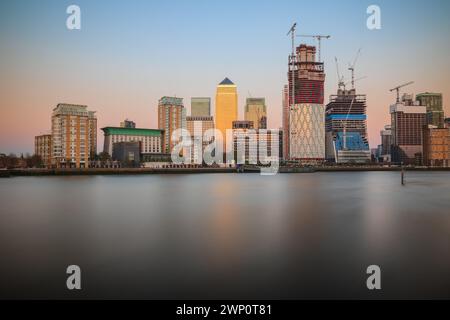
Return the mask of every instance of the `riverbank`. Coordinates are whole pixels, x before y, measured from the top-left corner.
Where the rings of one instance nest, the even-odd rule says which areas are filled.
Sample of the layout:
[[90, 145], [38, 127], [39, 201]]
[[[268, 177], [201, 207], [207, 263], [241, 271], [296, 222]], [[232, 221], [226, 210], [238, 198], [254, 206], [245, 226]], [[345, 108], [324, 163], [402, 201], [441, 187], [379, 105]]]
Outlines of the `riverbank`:
[[[22, 169], [0, 170], [0, 177], [29, 176], [65, 176], [88, 175], [127, 175], [150, 174], [186, 174], [221, 173], [237, 173], [236, 168], [211, 168], [206, 168], [113, 168], [99, 168], [77, 169]], [[400, 167], [363, 166], [359, 167], [329, 166], [331, 167], [281, 167], [278, 173], [303, 173], [326, 172], [346, 172], [377, 171], [401, 171]], [[404, 167], [408, 171], [450, 171], [450, 168], [424, 167]], [[244, 167], [244, 173], [260, 173], [259, 168], [251, 167]]]

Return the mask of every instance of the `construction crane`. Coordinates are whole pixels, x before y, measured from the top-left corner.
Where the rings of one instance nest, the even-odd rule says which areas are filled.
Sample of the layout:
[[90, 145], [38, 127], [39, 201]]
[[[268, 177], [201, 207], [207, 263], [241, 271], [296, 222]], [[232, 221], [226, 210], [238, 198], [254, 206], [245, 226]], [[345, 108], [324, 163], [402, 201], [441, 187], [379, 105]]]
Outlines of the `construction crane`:
[[344, 90], [344, 91], [346, 90], [346, 86], [351, 83], [352, 83], [353, 88], [354, 90], [354, 84], [359, 81], [367, 78], [367, 76], [363, 76], [361, 77], [360, 77], [356, 79], [352, 79], [352, 80], [347, 82], [343, 84]]
[[345, 91], [345, 89], [344, 76], [341, 76], [339, 68], [339, 65], [337, 57], [335, 57], [336, 68], [337, 72], [338, 80], [338, 89], [342, 89], [340, 88], [343, 87]]
[[306, 37], [313, 38], [317, 39], [318, 43], [318, 62], [322, 62], [321, 57], [321, 40], [324, 39], [328, 39], [332, 36], [328, 35], [300, 35], [297, 37]]
[[361, 48], [360, 48], [357, 53], [355, 58], [352, 64], [349, 63], [349, 68], [347, 69], [351, 71], [351, 77], [352, 89], [355, 89], [354, 85], [355, 81], [354, 79], [355, 67], [357, 61], [359, 57], [361, 52]]
[[294, 23], [287, 34], [287, 35], [291, 35], [292, 47], [292, 52], [290, 60], [291, 60], [290, 63], [292, 63], [292, 88], [289, 88], [293, 91], [291, 91], [292, 103], [293, 105], [295, 102], [295, 92], [294, 94], [295, 88], [295, 45], [296, 29], [297, 23]]
[[390, 89], [390, 92], [394, 91], [395, 89], [397, 94], [397, 98], [396, 102], [399, 103], [400, 101], [400, 92], [399, 92], [401, 88], [408, 86], [414, 83], [414, 81], [409, 81], [411, 82], [408, 82], [402, 85], [396, 87], [392, 89]]
[[[295, 51], [295, 47], [296, 29], [297, 23], [295, 22], [292, 26], [287, 34], [287, 36], [291, 35], [292, 47], [292, 51], [289, 63], [292, 63], [292, 88], [290, 88], [291, 92], [292, 105], [294, 105], [295, 103], [295, 66], [296, 62]], [[288, 132], [290, 132], [290, 112], [288, 112]], [[288, 158], [290, 154], [289, 146], [287, 148]], [[289, 105], [289, 110], [291, 106], [291, 105]]]

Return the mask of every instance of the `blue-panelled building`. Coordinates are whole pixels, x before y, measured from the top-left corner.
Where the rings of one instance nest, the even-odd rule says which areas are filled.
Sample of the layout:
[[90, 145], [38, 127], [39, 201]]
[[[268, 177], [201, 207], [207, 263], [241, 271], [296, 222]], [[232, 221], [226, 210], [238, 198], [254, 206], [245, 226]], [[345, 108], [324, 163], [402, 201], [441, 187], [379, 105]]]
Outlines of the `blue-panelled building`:
[[326, 116], [325, 120], [326, 134], [326, 156], [327, 160], [341, 163], [350, 162], [360, 163], [370, 161], [370, 151], [367, 134], [366, 95], [356, 94], [356, 89], [347, 90], [339, 89], [336, 95], [330, 95], [330, 101], [326, 107]]

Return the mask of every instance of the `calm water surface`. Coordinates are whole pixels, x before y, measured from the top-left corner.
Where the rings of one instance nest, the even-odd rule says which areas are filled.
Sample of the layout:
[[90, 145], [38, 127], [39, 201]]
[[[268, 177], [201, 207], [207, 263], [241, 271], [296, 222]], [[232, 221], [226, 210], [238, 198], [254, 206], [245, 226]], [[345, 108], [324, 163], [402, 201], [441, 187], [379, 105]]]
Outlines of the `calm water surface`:
[[[57, 177], [20, 177], [0, 180], [0, 298], [235, 298], [272, 298], [450, 298], [450, 173], [407, 172], [407, 186], [401, 187], [399, 173], [389, 172], [282, 174], [270, 177], [253, 174], [223, 174]], [[380, 265], [382, 272], [382, 292], [373, 292], [366, 289], [366, 267], [373, 264]], [[72, 264], [80, 265], [82, 272], [82, 291], [76, 292], [66, 290], [66, 267]]]

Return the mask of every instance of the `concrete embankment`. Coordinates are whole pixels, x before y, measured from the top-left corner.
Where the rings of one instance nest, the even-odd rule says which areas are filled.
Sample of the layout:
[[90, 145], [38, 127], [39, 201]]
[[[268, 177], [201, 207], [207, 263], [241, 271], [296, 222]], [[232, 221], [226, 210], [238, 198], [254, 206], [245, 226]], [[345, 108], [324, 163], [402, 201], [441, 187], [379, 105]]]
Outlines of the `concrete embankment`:
[[127, 175], [150, 174], [184, 174], [207, 173], [235, 173], [237, 169], [233, 168], [160, 168], [113, 168], [115, 169], [107, 168], [91, 168], [87, 169], [24, 169], [2, 170], [4, 171], [2, 176], [7, 177], [12, 176], [65, 176], [88, 175]]
[[[87, 169], [22, 169], [0, 170], [0, 177], [29, 176], [66, 176], [89, 175], [128, 175], [151, 174], [190, 174], [213, 173], [237, 173], [237, 168], [113, 168], [89, 168]], [[334, 166], [332, 167], [280, 167], [279, 172], [284, 174], [289, 173], [303, 173], [326, 172], [335, 172], [392, 171], [400, 171], [401, 167], [385, 167], [375, 166], [353, 167], [342, 167]], [[405, 167], [405, 171], [422, 171], [426, 172], [443, 171], [450, 171], [450, 168], [445, 168], [409, 167]], [[259, 173], [261, 168], [253, 167], [243, 167], [244, 173]]]

